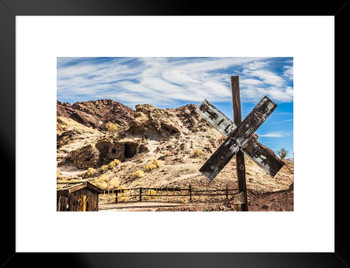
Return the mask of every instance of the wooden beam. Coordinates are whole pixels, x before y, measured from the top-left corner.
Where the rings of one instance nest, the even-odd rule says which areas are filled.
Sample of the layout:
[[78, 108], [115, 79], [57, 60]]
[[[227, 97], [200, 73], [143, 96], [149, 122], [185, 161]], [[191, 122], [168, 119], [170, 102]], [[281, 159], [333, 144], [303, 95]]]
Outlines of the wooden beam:
[[214, 179], [217, 175], [232, 158], [240, 149], [244, 148], [252, 137], [254, 133], [266, 119], [270, 116], [273, 111], [277, 106], [276, 104], [272, 102], [269, 98], [265, 96], [254, 108], [235, 130], [232, 131], [225, 141], [200, 169], [200, 172], [204, 175], [210, 180]]
[[201, 116], [203, 118], [208, 122], [217, 130], [223, 135], [226, 137], [232, 132], [232, 130], [236, 129], [236, 125], [218, 109], [208, 101], [205, 99], [202, 103], [197, 109], [197, 111]]
[[247, 146], [242, 149], [242, 150], [246, 155], [249, 158], [253, 161], [259, 166], [267, 173], [271, 176], [274, 177], [283, 166], [285, 163], [280, 160], [272, 151], [262, 144], [257, 141], [253, 141], [254, 137], [248, 142]]
[[[258, 141], [253, 137], [242, 150], [245, 154], [248, 157], [258, 165], [271, 176], [274, 177], [283, 166], [284, 164], [274, 153], [265, 146]], [[235, 124], [212, 104], [205, 99], [202, 104], [197, 108], [197, 111], [200, 115], [223, 135], [226, 137], [236, 128], [236, 124]], [[225, 129], [231, 132], [227, 133], [225, 130]], [[216, 116], [212, 114], [218, 114]]]
[[[243, 194], [243, 200], [244, 200], [243, 204], [239, 205], [241, 210], [244, 211], [248, 211], [247, 195], [246, 178], [245, 169], [246, 171], [245, 164], [244, 154], [240, 149], [236, 154], [236, 168], [237, 174], [238, 188], [239, 192]], [[240, 96], [239, 81], [239, 77], [237, 76], [231, 76], [232, 98], [233, 112], [233, 116], [234, 122], [237, 126], [238, 125], [242, 122], [241, 115], [241, 105]]]

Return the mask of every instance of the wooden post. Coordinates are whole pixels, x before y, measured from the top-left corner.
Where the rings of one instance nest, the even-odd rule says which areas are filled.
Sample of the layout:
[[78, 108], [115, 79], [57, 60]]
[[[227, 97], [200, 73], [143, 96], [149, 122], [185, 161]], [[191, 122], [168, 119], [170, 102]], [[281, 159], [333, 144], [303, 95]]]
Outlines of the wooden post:
[[61, 196], [58, 196], [57, 210], [57, 211], [61, 211]]
[[86, 211], [86, 197], [88, 196], [84, 195], [82, 197], [82, 211]]
[[115, 203], [118, 203], [118, 190], [114, 190], [116, 197]]
[[[240, 206], [242, 211], [248, 211], [247, 194], [245, 168], [244, 154], [241, 150], [236, 153], [236, 164], [238, 184], [238, 188], [239, 192], [243, 192], [244, 193], [244, 197], [245, 203], [241, 205]], [[241, 113], [241, 105], [240, 96], [239, 81], [239, 77], [237, 76], [231, 76], [232, 95], [233, 111], [233, 116], [234, 122], [237, 126], [238, 125], [240, 124], [242, 120]]]
[[142, 202], [142, 187], [140, 187], [139, 197], [139, 201]]
[[190, 183], [189, 188], [190, 201], [189, 199], [190, 203], [192, 200], [192, 187]]
[[228, 185], [226, 185], [226, 200], [228, 200]]

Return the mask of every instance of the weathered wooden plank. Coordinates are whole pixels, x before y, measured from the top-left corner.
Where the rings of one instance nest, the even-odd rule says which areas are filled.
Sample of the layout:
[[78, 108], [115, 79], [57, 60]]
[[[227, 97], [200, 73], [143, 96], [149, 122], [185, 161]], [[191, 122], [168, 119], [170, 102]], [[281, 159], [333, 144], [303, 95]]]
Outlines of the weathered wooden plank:
[[[244, 203], [240, 205], [240, 209], [243, 211], [248, 211], [247, 196], [245, 165], [244, 153], [240, 150], [236, 153], [236, 168], [238, 184], [238, 188], [239, 192], [243, 192], [245, 198], [244, 199]], [[239, 77], [237, 76], [231, 76], [232, 95], [233, 113], [234, 123], [238, 126], [241, 122], [241, 105], [240, 96], [239, 81]]]
[[240, 96], [239, 81], [239, 77], [237, 76], [231, 76], [232, 97], [233, 113], [234, 124], [238, 125], [240, 124], [242, 120], [241, 115], [241, 105]]
[[257, 164], [266, 172], [271, 176], [274, 177], [283, 166], [284, 164], [274, 153], [265, 146], [257, 141], [254, 141], [252, 138], [251, 140], [242, 150], [247, 156], [249, 158]]
[[[274, 177], [283, 166], [284, 164], [274, 153], [263, 145], [258, 141], [256, 139], [252, 138], [242, 150], [245, 154], [271, 176]], [[197, 112], [208, 122], [222, 134], [227, 138], [229, 134], [224, 131], [227, 126], [231, 123], [231, 132], [236, 128], [236, 125], [227, 117], [219, 111], [216, 107], [206, 100], [204, 100], [202, 104], [197, 108]], [[213, 114], [218, 114], [218, 119], [212, 119], [207, 112], [208, 110]], [[218, 124], [223, 118], [224, 120], [219, 126]], [[221, 127], [225, 125], [225, 128]], [[208, 109], [204, 107], [209, 107]]]
[[236, 125], [218, 109], [208, 101], [205, 99], [201, 105], [197, 108], [197, 111], [200, 115], [223, 135], [226, 137], [236, 128]]
[[217, 175], [239, 150], [246, 146], [248, 142], [252, 137], [254, 133], [273, 111], [277, 106], [269, 98], [265, 96], [254, 108], [236, 129], [233, 130], [222, 145], [218, 149], [208, 160], [201, 168], [200, 171], [204, 175], [210, 180], [214, 179]]

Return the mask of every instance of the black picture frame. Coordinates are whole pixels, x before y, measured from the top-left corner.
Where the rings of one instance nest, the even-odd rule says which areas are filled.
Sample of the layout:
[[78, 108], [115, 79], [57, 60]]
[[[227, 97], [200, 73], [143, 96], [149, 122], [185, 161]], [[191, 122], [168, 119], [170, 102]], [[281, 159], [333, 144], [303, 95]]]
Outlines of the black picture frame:
[[[2, 213], [1, 222], [2, 228], [1, 243], [3, 248], [0, 260], [1, 267], [20, 267], [19, 265], [35, 265], [35, 267], [46, 267], [53, 264], [65, 267], [167, 267], [312, 267], [349, 267], [349, 233], [347, 229], [348, 222], [342, 217], [347, 214], [347, 210], [342, 210], [342, 204], [346, 209], [349, 202], [346, 196], [345, 178], [338, 177], [335, 183], [335, 252], [325, 253], [31, 253], [16, 253], [15, 247], [16, 243], [15, 182], [16, 171], [15, 167], [16, 145], [15, 135], [16, 131], [15, 119], [16, 99], [15, 51], [16, 43], [15, 16], [45, 15], [49, 16], [70, 15], [171, 15], [223, 15], [228, 16], [241, 15], [279, 15], [283, 16], [296, 15], [315, 15], [334, 16], [335, 20], [336, 76], [337, 85], [345, 83], [347, 68], [343, 69], [337, 67], [348, 62], [348, 52], [344, 49], [347, 42], [343, 42], [348, 34], [340, 27], [349, 25], [347, 13], [349, 6], [347, 1], [332, 1], [328, 3], [314, 2], [307, 6], [303, 3], [270, 2], [262, 1], [253, 4], [249, 1], [230, 4], [221, 0], [210, 3], [203, 1], [181, 1], [131, 0], [127, 1], [91, 0], [0, 0], [0, 37], [1, 53], [0, 64], [1, 68], [0, 77], [0, 136], [2, 183], [3, 191], [1, 195]], [[338, 161], [336, 165], [342, 165], [342, 161]]]

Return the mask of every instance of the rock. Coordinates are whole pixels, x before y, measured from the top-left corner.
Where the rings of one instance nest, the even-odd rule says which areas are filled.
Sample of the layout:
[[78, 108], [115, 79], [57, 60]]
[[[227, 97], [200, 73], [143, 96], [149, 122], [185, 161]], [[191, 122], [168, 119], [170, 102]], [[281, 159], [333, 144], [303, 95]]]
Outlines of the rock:
[[121, 126], [126, 126], [133, 119], [135, 114], [134, 110], [118, 102], [111, 100], [104, 99], [104, 100], [89, 101], [83, 102], [77, 102], [72, 105], [68, 103], [57, 102], [57, 116], [60, 116], [70, 118], [86, 126], [96, 128], [100, 130], [105, 129], [105, 124], [108, 122], [116, 123]]
[[94, 168], [98, 166], [99, 162], [99, 151], [94, 147], [96, 146], [88, 145], [72, 152], [72, 154], [71, 158], [75, 167], [82, 169], [87, 169], [91, 167]]
[[174, 113], [171, 109], [167, 110], [157, 108], [152, 105], [146, 104], [136, 105], [136, 111], [137, 117], [130, 121], [128, 130], [131, 134], [136, 135], [159, 135], [165, 137], [181, 134], [181, 128], [178, 121], [169, 115]]
[[261, 208], [265, 210], [268, 210], [269, 206], [267, 205], [263, 205]]

